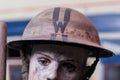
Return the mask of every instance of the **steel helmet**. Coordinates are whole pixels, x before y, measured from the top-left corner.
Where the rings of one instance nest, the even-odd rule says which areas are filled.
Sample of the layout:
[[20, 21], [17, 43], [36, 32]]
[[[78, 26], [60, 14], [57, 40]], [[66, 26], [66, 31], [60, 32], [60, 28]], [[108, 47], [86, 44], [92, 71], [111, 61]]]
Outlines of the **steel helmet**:
[[55, 8], [48, 9], [42, 12], [33, 18], [31, 20], [27, 26], [24, 32], [21, 40], [12, 41], [8, 43], [8, 47], [15, 49], [21, 49], [24, 45], [37, 44], [56, 44], [64, 46], [65, 45], [76, 46], [81, 47], [81, 46], [89, 49], [89, 48], [93, 49], [92, 48], [99, 51], [99, 53], [92, 53], [89, 55], [95, 57], [95, 55], [98, 55], [100, 57], [109, 57], [113, 55], [114, 54], [113, 52], [103, 48], [102, 46], [101, 48], [99, 37], [97, 32], [94, 26], [90, 20], [85, 16], [81, 13], [75, 10], [69, 8], [65, 8], [57, 7]]

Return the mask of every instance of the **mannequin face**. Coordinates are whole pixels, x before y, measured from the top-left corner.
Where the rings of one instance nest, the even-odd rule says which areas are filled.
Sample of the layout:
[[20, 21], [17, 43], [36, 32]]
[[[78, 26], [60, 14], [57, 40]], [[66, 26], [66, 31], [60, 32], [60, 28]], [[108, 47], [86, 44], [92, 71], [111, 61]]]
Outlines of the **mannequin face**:
[[63, 47], [57, 46], [53, 46], [45, 47], [47, 46], [42, 47], [38, 45], [35, 45], [33, 48], [31, 57], [30, 58], [29, 76], [29, 80], [81, 80], [82, 74], [83, 74], [83, 70], [84, 70], [88, 54], [88, 51], [82, 48], [71, 47], [67, 46]]

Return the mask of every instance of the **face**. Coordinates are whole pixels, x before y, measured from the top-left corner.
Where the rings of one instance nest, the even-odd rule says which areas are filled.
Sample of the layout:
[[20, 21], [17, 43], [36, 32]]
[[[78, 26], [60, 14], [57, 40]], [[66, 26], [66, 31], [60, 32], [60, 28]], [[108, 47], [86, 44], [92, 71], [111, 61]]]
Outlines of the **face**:
[[65, 46], [63, 47], [55, 45], [53, 46], [42, 46], [42, 47], [38, 45], [37, 45], [33, 47], [32, 54], [30, 58], [29, 76], [29, 80], [81, 80], [82, 74], [83, 74], [83, 70], [84, 70], [88, 54], [88, 51], [82, 48], [80, 48]]

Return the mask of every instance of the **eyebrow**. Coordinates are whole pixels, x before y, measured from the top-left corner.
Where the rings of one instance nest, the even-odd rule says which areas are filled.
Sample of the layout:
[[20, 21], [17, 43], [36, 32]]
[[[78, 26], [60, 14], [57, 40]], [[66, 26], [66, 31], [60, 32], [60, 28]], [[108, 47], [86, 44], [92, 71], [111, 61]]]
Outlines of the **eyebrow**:
[[76, 64], [79, 64], [79, 61], [72, 59], [68, 59], [60, 61], [63, 62], [72, 62]]
[[[54, 60], [55, 59], [51, 56], [47, 55], [40, 51], [37, 51], [39, 52], [35, 52], [41, 55], [50, 59]], [[36, 58], [39, 59], [41, 57]], [[47, 52], [46, 51], [46, 53], [47, 53]]]

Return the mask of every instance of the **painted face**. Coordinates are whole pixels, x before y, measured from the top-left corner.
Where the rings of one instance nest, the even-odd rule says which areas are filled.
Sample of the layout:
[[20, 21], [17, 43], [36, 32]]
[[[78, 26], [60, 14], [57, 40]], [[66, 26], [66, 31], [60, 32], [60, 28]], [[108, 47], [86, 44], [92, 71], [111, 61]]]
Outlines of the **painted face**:
[[29, 80], [81, 80], [82, 74], [83, 74], [83, 70], [85, 66], [88, 54], [88, 51], [82, 48], [71, 47], [67, 46], [62, 47], [58, 46], [49, 46], [49, 47], [34, 46], [32, 51], [32, 55], [30, 59], [29, 76]]

